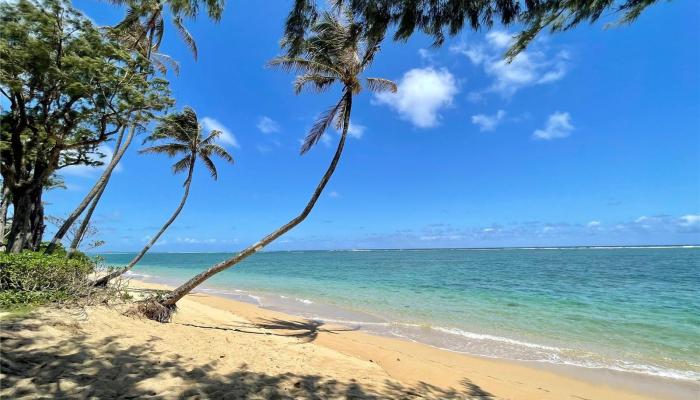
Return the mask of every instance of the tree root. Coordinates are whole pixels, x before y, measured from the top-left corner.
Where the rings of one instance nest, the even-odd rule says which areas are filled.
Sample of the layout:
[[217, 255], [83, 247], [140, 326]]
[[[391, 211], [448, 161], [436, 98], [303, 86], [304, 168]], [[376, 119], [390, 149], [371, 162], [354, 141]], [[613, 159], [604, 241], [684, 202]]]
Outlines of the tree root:
[[170, 322], [173, 314], [177, 311], [177, 305], [164, 305], [155, 299], [147, 299], [138, 303], [136, 307], [130, 310], [129, 314], [146, 317], [147, 318], [158, 322], [165, 323]]

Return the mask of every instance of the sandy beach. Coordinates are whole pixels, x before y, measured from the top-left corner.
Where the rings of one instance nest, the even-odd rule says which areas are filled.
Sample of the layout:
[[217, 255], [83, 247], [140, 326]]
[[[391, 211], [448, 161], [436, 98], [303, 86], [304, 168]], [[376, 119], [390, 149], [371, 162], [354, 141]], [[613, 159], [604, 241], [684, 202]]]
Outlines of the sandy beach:
[[[695, 382], [670, 382], [643, 377], [622, 379], [612, 372], [606, 375], [576, 368], [568, 369], [469, 356], [430, 347], [422, 344], [350, 330], [346, 327], [322, 324], [224, 298], [196, 293], [184, 298], [171, 324], [162, 324], [125, 315], [122, 308], [89, 307], [86, 314], [42, 309], [29, 318], [2, 321], [2, 398], [252, 398], [367, 398], [552, 399], [698, 399], [699, 387]], [[161, 285], [131, 281], [130, 288], [166, 288]]]

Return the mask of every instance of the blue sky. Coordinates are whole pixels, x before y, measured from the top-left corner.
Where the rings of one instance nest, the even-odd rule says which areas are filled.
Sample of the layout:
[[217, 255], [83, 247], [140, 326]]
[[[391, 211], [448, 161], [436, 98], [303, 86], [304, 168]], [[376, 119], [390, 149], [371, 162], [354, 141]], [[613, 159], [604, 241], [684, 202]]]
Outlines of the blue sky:
[[[435, 50], [430, 39], [418, 34], [406, 43], [386, 42], [367, 76], [389, 77], [400, 85], [397, 95], [376, 96], [364, 91], [354, 101], [351, 136], [335, 176], [309, 218], [268, 249], [298, 249], [668, 244], [700, 243], [700, 51], [700, 15], [693, 1], [677, 1], [653, 5], [631, 26], [604, 30], [602, 23], [539, 39], [510, 66], [499, 60], [513, 32], [497, 27], [489, 32], [464, 32]], [[252, 2], [230, 2], [219, 25], [202, 18], [187, 23], [199, 46], [199, 61], [194, 62], [171, 25], [167, 28], [163, 51], [181, 62], [180, 76], [170, 76], [178, 107], [193, 106], [207, 128], [225, 130], [225, 145], [237, 160], [233, 166], [220, 163], [219, 180], [214, 182], [202, 168], [196, 173], [190, 198], [184, 210], [154, 251], [234, 251], [248, 245], [289, 220], [303, 208], [332, 155], [338, 134], [330, 130], [323, 142], [303, 157], [298, 155], [299, 143], [317, 114], [338, 100], [339, 88], [324, 94], [293, 95], [291, 74], [265, 68], [266, 61], [279, 54], [278, 43], [290, 1], [261, 9]], [[184, 177], [172, 175], [167, 157], [136, 154], [140, 140], [122, 160], [94, 218], [107, 251], [137, 250], [166, 220], [180, 199]], [[47, 214], [64, 215], [72, 210], [100, 174], [99, 169], [75, 168], [64, 173], [69, 188], [46, 194]], [[75, 4], [101, 25], [117, 21], [124, 11], [100, 2], [79, 1]]]

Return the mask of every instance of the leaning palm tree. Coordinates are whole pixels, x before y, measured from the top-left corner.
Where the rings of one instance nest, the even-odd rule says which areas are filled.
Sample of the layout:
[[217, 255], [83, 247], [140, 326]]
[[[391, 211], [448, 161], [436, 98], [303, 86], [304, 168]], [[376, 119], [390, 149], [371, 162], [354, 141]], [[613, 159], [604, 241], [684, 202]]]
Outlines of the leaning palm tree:
[[[312, 28], [311, 36], [304, 41], [302, 53], [297, 57], [279, 57], [272, 60], [269, 65], [289, 71], [295, 71], [299, 74], [295, 82], [295, 90], [297, 94], [307, 87], [321, 93], [336, 83], [342, 84], [342, 94], [340, 100], [321, 115], [311, 128], [301, 147], [301, 154], [306, 153], [318, 142], [331, 124], [335, 123], [336, 128], [341, 132], [337, 148], [330, 164], [307, 204], [300, 214], [281, 227], [232, 257], [213, 266], [194, 277], [159, 300], [142, 304], [141, 312], [149, 318], [163, 322], [169, 321], [178, 301], [188, 293], [212, 276], [236, 264], [260, 250], [299, 224], [309, 215], [335, 170], [343, 151], [349, 128], [353, 97], [361, 92], [363, 87], [360, 75], [369, 67], [379, 49], [380, 40], [367, 41], [362, 34], [362, 28], [349, 13], [337, 10], [333, 12], [326, 12]], [[373, 91], [396, 91], [396, 85], [389, 80], [378, 78], [365, 78], [366, 87]]]
[[[183, 23], [184, 18], [193, 19], [198, 15], [200, 3], [204, 4], [209, 18], [215, 22], [219, 21], [223, 13], [224, 0], [110, 0], [117, 5], [124, 5], [128, 7], [125, 18], [110, 30], [110, 34], [124, 43], [125, 47], [149, 60], [154, 68], [165, 74], [169, 68], [178, 74], [180, 68], [175, 60], [159, 51], [164, 36], [165, 28], [164, 14], [167, 6], [172, 23], [196, 60], [197, 56], [196, 42]], [[123, 145], [115, 147], [114, 156], [99, 179], [77, 207], [64, 221], [57, 231], [46, 249], [46, 253], [51, 253], [84, 211], [90, 204], [90, 208], [78, 231], [77, 240], [73, 240], [69, 249], [70, 254], [74, 253], [83, 237], [95, 209], [108, 183], [114, 169], [122, 157], [136, 132], [138, 117], [134, 116], [131, 122], [131, 127]], [[119, 143], [126, 127], [126, 122], [121, 128]], [[133, 71], [140, 74], [145, 71]]]
[[175, 174], [187, 170], [187, 177], [184, 183], [184, 191], [181, 201], [172, 215], [161, 228], [148, 242], [142, 250], [131, 260], [127, 266], [97, 280], [94, 286], [104, 286], [112, 279], [124, 274], [135, 266], [175, 220], [183, 208], [189, 195], [195, 164], [198, 158], [205, 165], [214, 180], [218, 178], [217, 170], [211, 156], [217, 156], [229, 162], [233, 162], [231, 155], [221, 146], [214, 141], [221, 135], [221, 131], [213, 130], [205, 137], [201, 126], [198, 122], [196, 113], [190, 107], [185, 107], [181, 113], [176, 113], [166, 116], [156, 128], [153, 134], [145, 138], [144, 143], [157, 142], [162, 143], [140, 150], [139, 153], [165, 154], [171, 157], [185, 155], [171, 167]]

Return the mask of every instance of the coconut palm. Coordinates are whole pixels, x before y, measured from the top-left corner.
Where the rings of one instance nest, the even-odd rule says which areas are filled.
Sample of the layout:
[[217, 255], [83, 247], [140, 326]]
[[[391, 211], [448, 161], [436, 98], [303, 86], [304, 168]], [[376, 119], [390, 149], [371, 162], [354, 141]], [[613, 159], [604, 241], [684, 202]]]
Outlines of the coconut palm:
[[140, 153], [157, 154], [165, 154], [171, 157], [183, 157], [174, 163], [172, 168], [174, 174], [187, 171], [187, 177], [184, 183], [184, 191], [181, 201], [172, 215], [136, 256], [125, 267], [97, 280], [94, 285], [99, 286], [105, 285], [109, 280], [119, 276], [132, 269], [143, 257], [175, 220], [185, 205], [189, 193], [196, 161], [200, 159], [215, 181], [218, 177], [217, 170], [211, 156], [217, 156], [229, 162], [233, 162], [231, 155], [221, 146], [215, 142], [223, 132], [214, 129], [205, 137], [201, 126], [198, 122], [196, 113], [190, 107], [185, 107], [181, 113], [175, 113], [164, 117], [152, 134], [145, 138], [144, 143], [155, 142], [160, 143], [139, 151]]
[[349, 13], [338, 10], [332, 12], [326, 12], [313, 27], [310, 37], [305, 40], [302, 53], [297, 57], [279, 57], [272, 60], [269, 65], [298, 73], [294, 86], [297, 94], [308, 88], [321, 93], [336, 83], [342, 84], [342, 94], [339, 101], [322, 114], [313, 125], [302, 144], [301, 153], [306, 153], [318, 142], [331, 124], [335, 123], [340, 135], [336, 151], [326, 171], [307, 204], [300, 214], [281, 227], [232, 257], [213, 266], [194, 277], [162, 298], [158, 303], [154, 301], [142, 307], [141, 311], [150, 318], [166, 323], [175, 309], [178, 301], [189, 292], [212, 276], [236, 264], [255, 253], [299, 224], [309, 215], [335, 170], [343, 151], [349, 128], [353, 97], [361, 92], [363, 85], [373, 91], [396, 91], [396, 85], [389, 80], [378, 78], [366, 78], [361, 81], [361, 74], [369, 67], [380, 47], [380, 39], [369, 42], [361, 34], [362, 28]]
[[128, 6], [126, 17], [116, 26], [123, 32], [131, 35], [134, 48], [140, 48], [142, 54], [153, 54], [156, 64], [161, 63], [163, 54], [158, 53], [165, 31], [165, 7], [168, 6], [171, 22], [176, 29], [196, 60], [197, 56], [197, 46], [192, 36], [183, 23], [185, 18], [194, 19], [199, 12], [200, 3], [205, 6], [209, 18], [216, 22], [220, 21], [224, 7], [224, 0], [109, 0], [113, 3]]
[[[163, 74], [169, 69], [178, 74], [179, 68], [178, 63], [169, 56], [159, 52], [165, 30], [164, 12], [167, 5], [173, 24], [196, 60], [197, 56], [196, 42], [183, 23], [184, 18], [194, 19], [198, 15], [200, 2], [205, 5], [209, 18], [217, 23], [223, 14], [224, 0], [111, 0], [112, 4], [128, 6], [126, 17], [110, 31], [113, 35], [124, 43], [125, 47], [150, 60], [151, 64]], [[69, 230], [86, 208], [90, 206], [69, 249], [69, 254], [75, 253], [86, 231], [93, 213], [105, 190], [114, 169], [121, 158], [136, 132], [136, 123], [132, 121], [131, 127], [122, 148], [118, 145], [114, 149], [115, 154], [100, 178], [74, 211], [67, 217], [56, 233], [46, 251], [50, 253]], [[120, 131], [119, 143], [124, 132], [125, 126]]]

